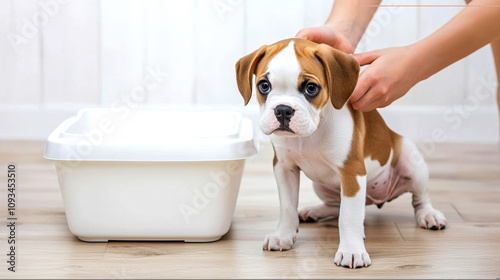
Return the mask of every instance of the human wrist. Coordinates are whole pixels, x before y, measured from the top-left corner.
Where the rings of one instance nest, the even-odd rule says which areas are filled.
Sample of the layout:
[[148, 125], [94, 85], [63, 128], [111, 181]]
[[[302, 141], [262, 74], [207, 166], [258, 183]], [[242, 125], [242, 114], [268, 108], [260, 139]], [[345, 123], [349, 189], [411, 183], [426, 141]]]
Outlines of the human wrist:
[[353, 26], [352, 21], [346, 20], [341, 21], [335, 20], [328, 20], [324, 25], [326, 26], [335, 33], [338, 38], [346, 43], [349, 47], [349, 53], [353, 53], [359, 41], [360, 40], [356, 40], [355, 32], [353, 30]]
[[419, 41], [408, 46], [407, 47], [408, 58], [414, 70], [414, 78], [416, 79], [415, 83], [417, 83], [428, 78], [440, 70], [439, 67], [443, 55], [436, 53], [433, 49], [434, 47], [429, 45], [425, 40], [423, 41]]

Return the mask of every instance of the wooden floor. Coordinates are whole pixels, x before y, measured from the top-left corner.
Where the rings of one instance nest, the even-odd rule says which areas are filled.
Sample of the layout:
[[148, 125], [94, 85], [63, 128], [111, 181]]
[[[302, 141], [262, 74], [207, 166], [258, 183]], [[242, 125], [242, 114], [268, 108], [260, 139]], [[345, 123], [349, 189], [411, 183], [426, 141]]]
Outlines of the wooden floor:
[[[373, 206], [367, 207], [366, 224], [366, 246], [373, 263], [369, 268], [352, 270], [335, 266], [333, 260], [338, 244], [337, 222], [333, 220], [312, 224], [301, 224], [295, 249], [285, 252], [270, 252], [261, 250], [264, 236], [275, 229], [279, 213], [278, 196], [272, 172], [272, 150], [268, 144], [263, 144], [257, 157], [248, 159], [230, 232], [217, 242], [199, 244], [175, 242], [130, 242], [84, 243], [73, 236], [68, 229], [63, 205], [55, 172], [50, 162], [42, 158], [43, 142], [0, 142], [0, 224], [0, 278], [301, 278], [500, 278], [500, 153], [498, 145], [474, 145], [440, 144], [427, 158], [431, 172], [430, 191], [434, 206], [444, 212], [449, 223], [445, 231], [428, 231], [416, 227], [410, 202], [410, 195], [406, 194], [379, 209]], [[7, 272], [6, 185], [7, 163], [16, 162], [18, 171], [18, 245], [16, 273]], [[304, 178], [301, 191], [300, 206], [318, 204], [310, 183]]]

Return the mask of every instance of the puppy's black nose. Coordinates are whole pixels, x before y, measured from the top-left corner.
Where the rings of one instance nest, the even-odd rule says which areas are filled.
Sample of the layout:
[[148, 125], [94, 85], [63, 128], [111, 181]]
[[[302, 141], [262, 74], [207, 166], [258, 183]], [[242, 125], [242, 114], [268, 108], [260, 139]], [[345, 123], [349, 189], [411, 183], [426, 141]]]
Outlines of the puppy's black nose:
[[295, 110], [289, 106], [285, 105], [279, 105], [275, 108], [274, 112], [277, 119], [281, 124], [286, 125], [284, 124], [288, 125], [288, 123], [294, 114]]

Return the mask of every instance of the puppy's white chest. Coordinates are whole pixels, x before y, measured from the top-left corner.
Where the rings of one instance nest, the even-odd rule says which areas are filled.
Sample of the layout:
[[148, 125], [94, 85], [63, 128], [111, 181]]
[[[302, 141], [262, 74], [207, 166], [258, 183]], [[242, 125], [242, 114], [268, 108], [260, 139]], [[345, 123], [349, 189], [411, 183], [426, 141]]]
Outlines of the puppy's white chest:
[[[278, 159], [280, 162], [290, 169], [298, 168], [300, 170], [312, 181], [322, 183], [328, 185], [338, 185], [340, 181], [338, 166], [335, 161], [337, 157], [333, 156], [334, 152], [325, 153], [316, 143], [290, 143], [295, 141], [287, 141], [288, 143], [281, 143], [284, 141], [278, 141], [278, 143], [274, 143]], [[297, 142], [303, 142], [297, 139]]]
[[351, 147], [353, 131], [353, 122], [350, 113], [346, 107], [336, 111], [331, 105], [327, 105], [322, 111], [320, 124], [315, 132], [310, 137], [282, 137], [271, 134], [271, 139], [275, 147], [277, 158], [290, 168], [298, 167], [311, 180], [329, 185], [338, 185], [340, 181], [339, 176], [339, 170], [343, 165], [350, 151]]
[[314, 182], [316, 182], [331, 186], [340, 186], [340, 177], [339, 172], [337, 167], [331, 164], [326, 158], [320, 159], [318, 157], [314, 158], [302, 157], [297, 162], [299, 167], [308, 178]]

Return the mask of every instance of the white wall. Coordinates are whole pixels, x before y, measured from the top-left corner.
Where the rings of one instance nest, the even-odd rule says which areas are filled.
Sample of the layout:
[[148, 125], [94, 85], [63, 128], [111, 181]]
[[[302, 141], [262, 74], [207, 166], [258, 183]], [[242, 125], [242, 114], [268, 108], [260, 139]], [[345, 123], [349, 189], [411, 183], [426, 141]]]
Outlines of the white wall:
[[[0, 0], [0, 139], [43, 139], [64, 119], [83, 107], [127, 106], [133, 108], [164, 108], [195, 105], [211, 108], [231, 108], [255, 117], [259, 113], [255, 101], [244, 109], [235, 84], [234, 65], [237, 59], [262, 45], [293, 36], [303, 27], [318, 25], [324, 22], [332, 4], [331, 0], [190, 0], [177, 1], [147, 0]], [[490, 48], [486, 47], [414, 87], [407, 95], [382, 111], [391, 126], [417, 140], [431, 139], [435, 130], [443, 130], [449, 141], [469, 141], [498, 142], [498, 120], [495, 97], [496, 80]], [[386, 0], [376, 14], [359, 46], [358, 51], [409, 44], [431, 33], [459, 11], [462, 7], [391, 7], [396, 1]], [[431, 1], [435, 4], [464, 4], [461, 0]], [[404, 5], [430, 4], [423, 0], [405, 0]]]

